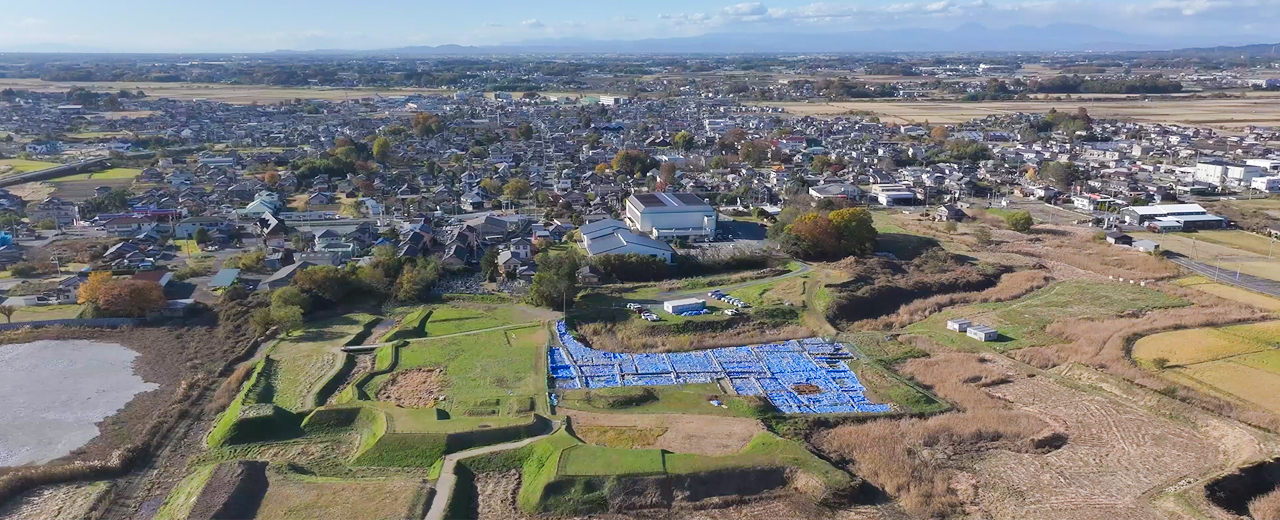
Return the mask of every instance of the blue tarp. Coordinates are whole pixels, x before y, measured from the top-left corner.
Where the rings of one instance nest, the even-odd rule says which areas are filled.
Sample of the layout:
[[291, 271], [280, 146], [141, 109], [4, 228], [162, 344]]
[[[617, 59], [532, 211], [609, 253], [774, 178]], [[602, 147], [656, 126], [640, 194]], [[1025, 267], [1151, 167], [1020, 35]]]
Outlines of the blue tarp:
[[[727, 377], [739, 395], [765, 395], [778, 410], [784, 413], [879, 413], [891, 411], [888, 405], [870, 403], [863, 393], [865, 389], [843, 360], [853, 355], [843, 344], [829, 342], [821, 338], [811, 338], [761, 345], [720, 348], [702, 351], [664, 354], [623, 354], [597, 351], [587, 347], [569, 334], [563, 322], [558, 322], [557, 331], [563, 347], [552, 347], [548, 353], [549, 368], [557, 389], [565, 389], [710, 383]], [[812, 385], [799, 387], [803, 393], [796, 393], [797, 385]]]

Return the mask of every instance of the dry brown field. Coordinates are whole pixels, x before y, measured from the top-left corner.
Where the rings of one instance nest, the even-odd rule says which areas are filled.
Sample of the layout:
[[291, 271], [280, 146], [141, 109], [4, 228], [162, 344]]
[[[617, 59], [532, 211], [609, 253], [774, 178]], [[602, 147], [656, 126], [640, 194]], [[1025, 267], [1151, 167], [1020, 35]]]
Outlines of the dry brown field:
[[1075, 111], [1078, 107], [1085, 107], [1093, 117], [1115, 118], [1144, 122], [1174, 123], [1195, 126], [1205, 126], [1238, 131], [1249, 125], [1269, 126], [1280, 125], [1280, 99], [1273, 93], [1251, 93], [1246, 98], [1220, 99], [1190, 99], [1185, 95], [1168, 99], [1142, 101], [1135, 96], [1103, 95], [1094, 94], [1073, 99], [1051, 100], [972, 102], [932, 100], [908, 101], [856, 101], [823, 103], [781, 102], [759, 103], [770, 106], [780, 106], [797, 115], [837, 115], [855, 111], [875, 112], [883, 122], [908, 123], [959, 123], [991, 115], [1046, 112], [1052, 108]]
[[188, 100], [201, 99], [238, 104], [271, 103], [298, 98], [332, 100], [357, 99], [377, 95], [388, 96], [416, 94], [449, 93], [453, 91], [434, 89], [360, 89], [275, 87], [259, 85], [236, 85], [193, 83], [88, 81], [49, 82], [37, 79], [10, 79], [0, 79], [0, 88], [26, 89], [41, 92], [62, 92], [74, 87], [82, 87], [99, 91], [142, 90], [151, 98], [163, 97]]

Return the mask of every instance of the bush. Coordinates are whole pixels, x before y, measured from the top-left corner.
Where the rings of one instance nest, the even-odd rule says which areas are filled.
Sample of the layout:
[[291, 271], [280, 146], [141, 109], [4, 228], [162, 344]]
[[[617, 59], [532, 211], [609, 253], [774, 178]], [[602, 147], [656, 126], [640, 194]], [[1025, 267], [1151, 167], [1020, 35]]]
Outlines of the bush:
[[57, 223], [50, 219], [44, 219], [36, 223], [36, 228], [40, 230], [52, 230], [57, 229]]
[[1025, 211], [1016, 211], [1005, 216], [1005, 221], [1009, 228], [1020, 233], [1025, 233], [1030, 231], [1034, 223], [1034, 221], [1029, 212]]
[[626, 254], [605, 254], [594, 257], [589, 261], [605, 275], [622, 282], [641, 282], [662, 280], [668, 278], [668, 266], [664, 259], [636, 253], [628, 253]]

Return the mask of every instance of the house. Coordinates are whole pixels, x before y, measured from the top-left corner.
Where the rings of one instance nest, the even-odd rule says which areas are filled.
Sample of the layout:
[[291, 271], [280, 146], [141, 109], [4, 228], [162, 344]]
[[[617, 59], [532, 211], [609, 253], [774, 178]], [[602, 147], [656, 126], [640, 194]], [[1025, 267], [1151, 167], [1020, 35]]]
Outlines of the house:
[[517, 256], [511, 251], [503, 251], [498, 254], [497, 263], [500, 268], [503, 272], [511, 272], [515, 270], [519, 267], [524, 264], [524, 260]]
[[193, 239], [198, 229], [204, 229], [211, 234], [220, 231], [228, 234], [231, 223], [224, 218], [209, 216], [196, 216], [186, 218], [180, 221], [174, 227], [174, 238], [179, 239]]
[[509, 249], [513, 256], [518, 259], [523, 260], [530, 258], [532, 255], [532, 244], [528, 239], [521, 237], [509, 243]]
[[1115, 231], [1105, 233], [1106, 241], [1114, 245], [1127, 246], [1132, 245], [1133, 241], [1132, 237], [1121, 232]]
[[1153, 241], [1144, 239], [1133, 241], [1131, 247], [1136, 250], [1147, 253], [1153, 253], [1159, 250], [1159, 244]]
[[26, 213], [32, 223], [48, 220], [54, 222], [60, 226], [72, 225], [80, 220], [79, 209], [75, 203], [56, 197], [48, 197], [42, 201], [33, 203], [27, 206]]
[[338, 233], [331, 229], [323, 229], [316, 232], [315, 233], [314, 243], [317, 248], [322, 245], [330, 243], [341, 242], [344, 238]]
[[131, 276], [131, 279], [152, 282], [156, 283], [163, 288], [167, 287], [168, 283], [173, 279], [174, 272], [154, 270], [152, 271], [145, 271], [136, 273]]
[[857, 200], [861, 198], [863, 192], [859, 187], [846, 183], [828, 183], [815, 186], [809, 188], [809, 195], [816, 200], [831, 198], [853, 200]]
[[577, 272], [576, 276], [579, 283], [585, 285], [597, 285], [601, 283], [603, 273], [597, 268], [589, 264], [582, 266]]
[[101, 224], [108, 232], [123, 236], [132, 236], [144, 230], [150, 229], [156, 224], [152, 219], [145, 217], [131, 217], [118, 217], [109, 219]]
[[292, 278], [300, 271], [316, 265], [305, 261], [300, 261], [280, 269], [258, 284], [258, 290], [272, 290], [287, 286], [291, 283]]
[[945, 204], [938, 207], [933, 213], [933, 220], [939, 222], [961, 222], [969, 216], [963, 210], [952, 204]]
[[219, 270], [210, 281], [207, 285], [209, 289], [225, 289], [237, 283], [239, 279], [241, 271], [240, 269], [233, 269], [225, 268]]

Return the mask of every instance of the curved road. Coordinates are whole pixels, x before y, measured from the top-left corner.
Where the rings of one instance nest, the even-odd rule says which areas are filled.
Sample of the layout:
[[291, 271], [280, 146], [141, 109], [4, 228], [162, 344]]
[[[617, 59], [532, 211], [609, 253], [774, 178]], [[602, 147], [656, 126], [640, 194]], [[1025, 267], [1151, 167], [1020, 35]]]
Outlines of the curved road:
[[559, 421], [552, 421], [550, 425], [551, 430], [544, 434], [512, 442], [476, 448], [446, 455], [443, 462], [441, 472], [435, 486], [435, 494], [424, 520], [443, 520], [448, 500], [457, 481], [455, 473], [457, 463], [459, 460], [486, 454], [520, 448], [550, 435], [559, 429]]

